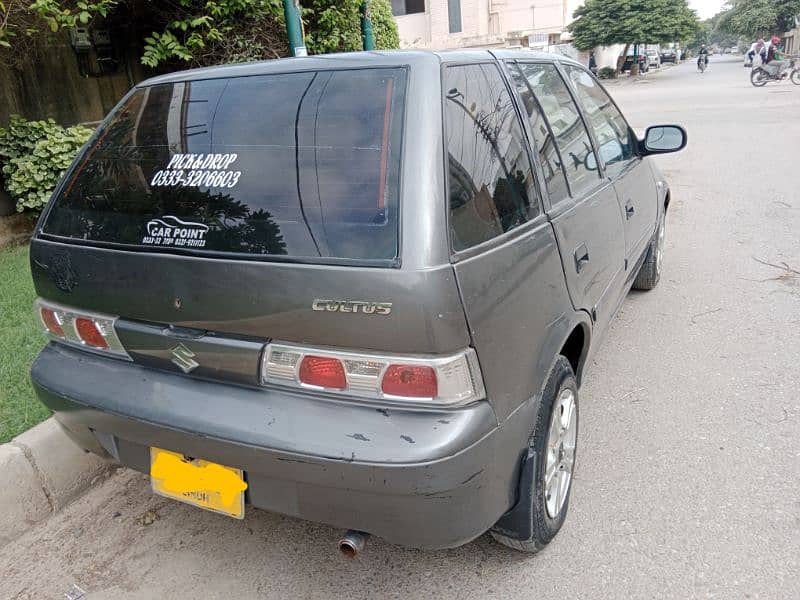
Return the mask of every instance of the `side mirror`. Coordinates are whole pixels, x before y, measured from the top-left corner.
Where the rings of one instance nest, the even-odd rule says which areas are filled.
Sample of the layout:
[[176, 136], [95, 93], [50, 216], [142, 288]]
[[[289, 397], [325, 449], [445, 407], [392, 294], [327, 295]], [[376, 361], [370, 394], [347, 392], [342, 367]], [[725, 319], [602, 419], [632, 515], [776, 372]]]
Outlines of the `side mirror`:
[[686, 145], [688, 140], [686, 131], [681, 126], [675, 125], [660, 125], [647, 128], [644, 140], [640, 142], [641, 153], [643, 156], [676, 152], [682, 150]]

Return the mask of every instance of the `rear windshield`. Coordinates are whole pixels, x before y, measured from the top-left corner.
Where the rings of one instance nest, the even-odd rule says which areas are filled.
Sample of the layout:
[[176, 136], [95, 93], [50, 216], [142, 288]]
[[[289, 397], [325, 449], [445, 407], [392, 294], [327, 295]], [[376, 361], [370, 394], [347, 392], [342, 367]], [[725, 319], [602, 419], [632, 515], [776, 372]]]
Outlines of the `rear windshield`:
[[320, 71], [218, 79], [157, 85], [136, 90], [119, 108], [70, 174], [47, 216], [42, 233], [84, 241], [127, 245], [177, 251], [242, 253], [260, 255], [378, 260], [395, 259], [398, 251], [398, 199], [401, 132], [406, 74], [403, 68]]

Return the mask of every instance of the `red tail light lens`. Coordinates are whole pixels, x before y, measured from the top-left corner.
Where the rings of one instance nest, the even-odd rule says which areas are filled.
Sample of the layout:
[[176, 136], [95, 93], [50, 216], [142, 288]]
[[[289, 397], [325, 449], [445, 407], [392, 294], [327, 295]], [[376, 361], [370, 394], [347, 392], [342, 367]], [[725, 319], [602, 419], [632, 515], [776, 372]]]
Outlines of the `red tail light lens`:
[[99, 349], [108, 349], [109, 345], [99, 326], [94, 320], [83, 318], [77, 318], [75, 321], [75, 329], [80, 340], [88, 346]]
[[335, 358], [308, 355], [304, 357], [300, 365], [299, 372], [299, 380], [304, 384], [316, 386], [330, 389], [343, 390], [347, 388], [347, 381], [343, 364], [339, 359]]
[[49, 332], [54, 335], [61, 338], [65, 337], [61, 319], [58, 316], [54, 310], [42, 307], [40, 311], [41, 318], [43, 323]]
[[382, 392], [387, 395], [415, 398], [435, 398], [438, 394], [438, 385], [436, 371], [429, 366], [411, 365], [390, 365], [385, 372], [382, 382]]

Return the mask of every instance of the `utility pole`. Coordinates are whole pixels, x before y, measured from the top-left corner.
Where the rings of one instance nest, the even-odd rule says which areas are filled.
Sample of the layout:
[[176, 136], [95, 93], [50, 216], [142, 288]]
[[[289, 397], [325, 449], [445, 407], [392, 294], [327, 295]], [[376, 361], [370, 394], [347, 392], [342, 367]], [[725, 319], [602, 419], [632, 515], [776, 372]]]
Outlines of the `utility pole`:
[[303, 28], [300, 16], [300, 9], [299, 0], [283, 0], [283, 6], [290, 52], [293, 57], [302, 57], [307, 56], [307, 50], [304, 41]]
[[369, 12], [369, 0], [363, 0], [360, 5], [362, 40], [362, 46], [364, 51], [375, 50], [375, 40], [373, 27]]

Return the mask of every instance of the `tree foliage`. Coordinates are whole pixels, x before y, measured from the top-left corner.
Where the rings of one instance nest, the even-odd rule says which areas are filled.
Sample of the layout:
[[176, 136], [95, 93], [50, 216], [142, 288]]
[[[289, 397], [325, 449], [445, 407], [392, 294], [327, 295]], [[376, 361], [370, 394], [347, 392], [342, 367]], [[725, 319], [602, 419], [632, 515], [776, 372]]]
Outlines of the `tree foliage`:
[[141, 62], [151, 67], [178, 65], [193, 67], [277, 57], [288, 55], [281, 0], [179, 0], [173, 3], [159, 3], [158, 8], [151, 8], [148, 15], [155, 30], [143, 40], [145, 44]]
[[88, 24], [97, 17], [106, 17], [118, 5], [118, 0], [98, 0], [94, 2], [81, 1], [37, 0], [0, 0], [0, 62], [16, 67], [36, 56], [43, 42], [46, 43], [50, 35], [61, 30]]
[[[153, 67], [176, 61], [192, 66], [200, 66], [286, 56], [289, 51], [281, 0], [178, 0], [183, 12], [160, 12], [164, 28], [145, 38], [145, 52], [142, 58], [144, 64]], [[359, 50], [362, 46], [359, 8], [362, 0], [305, 0], [301, 6], [307, 48], [311, 54]], [[399, 38], [388, 0], [370, 0], [370, 8], [377, 48], [395, 48], [399, 46]]]
[[[91, 23], [95, 20], [106, 17], [136, 21], [139, 28], [146, 22], [147, 33], [142, 36], [143, 53], [140, 61], [147, 66], [165, 70], [280, 57], [289, 54], [281, 0], [173, 0], [169, 2], [152, 2], [140, 0], [33, 0], [0, 0], [0, 62], [16, 64], [31, 57], [29, 49], [52, 33]], [[357, 50], [361, 48], [360, 16], [359, 11], [361, 0], [304, 0], [302, 12], [307, 44], [311, 53]], [[398, 48], [399, 39], [389, 0], [370, 0], [370, 11], [378, 49]]]
[[585, 4], [577, 9], [573, 16], [575, 20], [567, 28], [573, 35], [573, 44], [580, 50], [588, 50], [595, 47], [617, 44], [666, 43], [690, 39], [698, 29], [699, 22], [695, 13], [689, 9], [686, 0], [588, 0]]
[[[359, 50], [362, 46], [359, 8], [362, 0], [306, 0], [303, 4], [303, 18], [306, 28], [306, 41], [309, 51], [315, 54]], [[369, 12], [373, 25], [377, 49], [390, 49], [399, 47], [399, 36], [388, 0], [370, 0]]]
[[733, 33], [724, 27], [724, 18], [727, 12], [721, 12], [711, 18], [701, 22], [697, 32], [693, 38], [687, 42], [687, 47], [691, 49], [695, 49], [704, 44], [708, 46], [717, 46], [721, 48], [725, 48], [738, 45], [740, 38], [739, 34]]
[[727, 9], [714, 17], [716, 21], [716, 28], [720, 31], [739, 36], [751, 41], [760, 38], [766, 38], [776, 34], [780, 34], [791, 29], [795, 26], [795, 18], [800, 16], [800, 0], [733, 0], [727, 4]]

